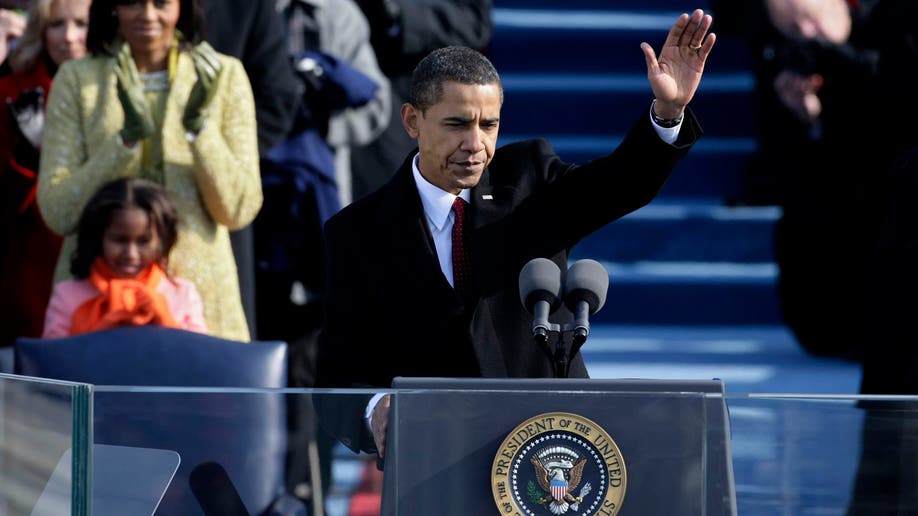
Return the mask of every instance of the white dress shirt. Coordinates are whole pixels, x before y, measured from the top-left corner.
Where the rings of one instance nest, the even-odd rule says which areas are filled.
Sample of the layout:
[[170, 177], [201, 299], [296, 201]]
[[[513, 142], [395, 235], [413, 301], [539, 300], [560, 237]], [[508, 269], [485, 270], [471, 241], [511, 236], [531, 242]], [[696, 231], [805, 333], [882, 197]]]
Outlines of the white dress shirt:
[[453, 286], [452, 245], [452, 230], [455, 219], [455, 215], [452, 206], [456, 197], [462, 197], [466, 202], [470, 202], [471, 196], [470, 191], [466, 189], [462, 190], [458, 196], [447, 192], [434, 185], [422, 176], [418, 168], [419, 154], [414, 157], [412, 163], [413, 175], [421, 200], [428, 225], [437, 253], [440, 268], [450, 285]]

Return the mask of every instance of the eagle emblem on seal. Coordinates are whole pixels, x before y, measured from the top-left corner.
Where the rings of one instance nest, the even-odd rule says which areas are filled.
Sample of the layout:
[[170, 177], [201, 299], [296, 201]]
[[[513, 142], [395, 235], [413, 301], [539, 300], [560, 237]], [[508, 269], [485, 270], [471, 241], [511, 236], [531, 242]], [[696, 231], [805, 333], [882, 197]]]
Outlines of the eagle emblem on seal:
[[589, 483], [585, 484], [580, 493], [576, 496], [572, 494], [579, 487], [584, 467], [587, 462], [586, 458], [581, 458], [577, 452], [564, 446], [554, 446], [539, 451], [530, 458], [539, 487], [549, 494], [538, 498], [537, 503], [543, 505], [554, 514], [563, 514], [570, 510], [577, 511], [585, 495], [589, 493], [590, 489]]
[[491, 490], [499, 514], [527, 516], [618, 516], [625, 494], [627, 477], [624, 460], [618, 447], [609, 434], [594, 421], [576, 414], [564, 412], [547, 412], [530, 417], [509, 432], [497, 450], [491, 468]]

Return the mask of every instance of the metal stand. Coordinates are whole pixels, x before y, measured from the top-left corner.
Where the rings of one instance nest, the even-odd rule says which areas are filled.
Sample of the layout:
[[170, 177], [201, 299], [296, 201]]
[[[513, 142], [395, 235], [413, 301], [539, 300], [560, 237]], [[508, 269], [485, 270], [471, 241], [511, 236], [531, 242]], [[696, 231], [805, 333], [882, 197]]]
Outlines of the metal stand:
[[[587, 339], [589, 330], [572, 324], [560, 325], [552, 322], [547, 332], [540, 332], [534, 335], [534, 340], [545, 352], [548, 358], [553, 362], [555, 378], [568, 378], [569, 376], [571, 362]], [[549, 343], [551, 334], [558, 336], [553, 349]], [[571, 342], [570, 351], [567, 353], [566, 339], [570, 335]]]

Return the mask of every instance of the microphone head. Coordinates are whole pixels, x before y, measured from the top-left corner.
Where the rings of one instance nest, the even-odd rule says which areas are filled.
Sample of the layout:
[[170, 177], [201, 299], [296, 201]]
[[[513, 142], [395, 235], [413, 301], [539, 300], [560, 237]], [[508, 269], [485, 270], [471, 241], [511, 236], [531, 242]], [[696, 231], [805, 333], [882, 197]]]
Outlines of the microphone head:
[[535, 304], [539, 301], [546, 301], [550, 303], [552, 312], [560, 307], [561, 281], [561, 275], [560, 268], [551, 260], [541, 257], [530, 260], [521, 270], [519, 277], [519, 287], [521, 303], [532, 314]]
[[589, 307], [589, 313], [594, 314], [604, 305], [609, 285], [609, 278], [608, 273], [604, 266], [595, 260], [589, 259], [583, 259], [572, 264], [567, 273], [564, 289], [564, 304], [573, 312], [580, 301], [588, 302]]

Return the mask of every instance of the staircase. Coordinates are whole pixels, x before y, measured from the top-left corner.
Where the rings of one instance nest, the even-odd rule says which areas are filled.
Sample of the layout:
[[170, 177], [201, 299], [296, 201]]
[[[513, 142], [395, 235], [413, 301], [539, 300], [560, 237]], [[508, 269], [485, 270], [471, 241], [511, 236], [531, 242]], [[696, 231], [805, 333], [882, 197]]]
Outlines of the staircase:
[[[785, 341], [790, 338], [781, 322], [775, 289], [777, 271], [772, 259], [773, 227], [781, 212], [777, 207], [726, 208], [723, 201], [740, 190], [743, 165], [756, 149], [750, 99], [753, 83], [744, 44], [719, 36], [692, 106], [706, 133], [680, 165], [653, 203], [591, 235], [575, 248], [570, 259], [593, 258], [604, 264], [610, 274], [610, 288], [604, 308], [591, 319], [594, 324], [642, 327], [649, 335], [672, 334], [672, 327], [691, 326], [696, 333], [707, 328], [722, 334], [724, 327], [763, 328], [763, 335], [777, 335]], [[612, 151], [652, 98], [640, 42], [646, 41], [659, 51], [677, 15], [700, 7], [709, 12], [706, 1], [662, 0], [570, 0], [561, 4], [553, 0], [495, 0], [495, 28], [489, 55], [502, 76], [505, 90], [500, 144], [535, 136], [546, 136], [563, 160], [578, 163]]]

